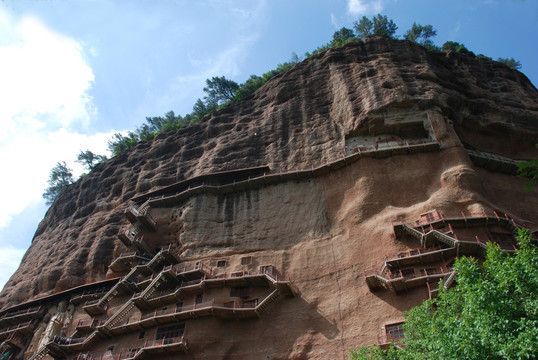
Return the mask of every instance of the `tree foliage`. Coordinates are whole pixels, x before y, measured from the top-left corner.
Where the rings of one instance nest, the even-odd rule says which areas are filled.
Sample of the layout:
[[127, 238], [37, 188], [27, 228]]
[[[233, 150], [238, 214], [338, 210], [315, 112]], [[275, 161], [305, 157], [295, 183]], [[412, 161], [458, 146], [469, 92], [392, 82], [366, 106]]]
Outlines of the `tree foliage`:
[[134, 146], [138, 143], [139, 139], [135, 132], [128, 132], [126, 136], [120, 133], [115, 133], [112, 139], [108, 141], [108, 149], [112, 154], [112, 156], [116, 156], [123, 151], [128, 149]]
[[519, 70], [521, 67], [522, 66], [521, 63], [513, 58], [498, 58], [497, 61], [502, 63], [513, 69]]
[[108, 141], [108, 149], [114, 157], [123, 151], [136, 145], [140, 141], [147, 141], [153, 139], [159, 132], [173, 131], [178, 129], [185, 124], [190, 122], [192, 118], [192, 115], [184, 117], [175, 114], [174, 111], [169, 111], [164, 116], [152, 117], [146, 117], [146, 122], [140, 126], [134, 131], [130, 131], [125, 135], [121, 133], [115, 133], [112, 139]]
[[386, 36], [391, 38], [395, 37], [395, 33], [398, 28], [394, 22], [381, 14], [377, 14], [377, 15], [373, 17], [373, 34], [376, 35]]
[[345, 27], [342, 27], [340, 30], [336, 31], [333, 35], [333, 39], [331, 43], [332, 47], [340, 46], [356, 38], [352, 30]]
[[405, 39], [414, 42], [418, 43], [424, 46], [428, 45], [429, 46], [433, 45], [433, 41], [431, 39], [437, 35], [437, 31], [433, 27], [432, 25], [421, 25], [414, 22], [411, 28], [407, 31], [405, 35]]
[[357, 22], [356, 20], [353, 24], [354, 30], [355, 28], [356, 35], [358, 39], [361, 39], [367, 36], [373, 35], [373, 21], [369, 19], [365, 16], [364, 16]]
[[251, 75], [250, 78], [240, 85], [239, 89], [236, 91], [235, 95], [235, 99], [241, 99], [246, 97], [252, 94], [253, 93], [267, 81], [262, 78], [262, 77], [255, 75]]
[[367, 36], [374, 35], [387, 36], [393, 38], [395, 37], [395, 33], [398, 28], [394, 22], [381, 14], [378, 14], [370, 20], [365, 16], [363, 16], [358, 23], [356, 20], [353, 25], [358, 39], [361, 39]]
[[472, 54], [472, 52], [467, 49], [464, 45], [457, 42], [451, 41], [447, 41], [441, 46], [442, 51], [447, 52], [451, 51], [455, 52], [459, 52], [467, 54]]
[[102, 162], [108, 159], [105, 155], [98, 155], [88, 150], [82, 151], [82, 149], [78, 155], [77, 154], [77, 159], [76, 161], [86, 167], [87, 170], [90, 171], [97, 165]]
[[202, 90], [207, 93], [206, 100], [206, 104], [215, 103], [219, 105], [225, 102], [232, 101], [234, 98], [235, 92], [239, 89], [239, 85], [234, 81], [226, 78], [224, 76], [220, 77], [213, 77], [210, 79], [206, 79], [206, 85]]
[[[528, 161], [517, 163], [518, 169], [518, 176], [530, 179], [525, 183], [526, 191], [529, 192], [532, 190], [532, 187], [538, 185], [538, 160], [532, 160]], [[538, 144], [536, 144], [536, 148], [538, 149]]]
[[457, 283], [454, 288], [447, 290], [440, 286], [437, 298], [426, 301], [406, 314], [404, 347], [400, 349], [392, 347], [385, 351], [376, 345], [350, 352], [352, 359], [485, 359], [493, 360], [502, 359], [534, 359], [538, 357], [538, 249], [528, 230], [521, 229], [518, 236], [519, 248], [514, 254], [507, 253], [494, 244], [488, 244], [486, 259], [482, 265], [476, 259], [464, 257], [456, 261], [454, 267], [457, 274]]
[[72, 171], [66, 164], [64, 161], [62, 162], [58, 162], [51, 170], [49, 175], [48, 186], [45, 191], [42, 195], [45, 200], [47, 205], [51, 205], [59, 194], [63, 191], [66, 187], [74, 182]]
[[[253, 75], [243, 83], [239, 84], [223, 76], [206, 79], [206, 86], [202, 89], [206, 94], [203, 99], [198, 99], [193, 106], [192, 112], [182, 117], [171, 111], [167, 113], [162, 117], [146, 117], [146, 122], [134, 131], [130, 131], [126, 134], [116, 133], [108, 143], [108, 148], [114, 156], [131, 147], [140, 141], [152, 140], [158, 133], [176, 130], [185, 125], [192, 124], [200, 121], [212, 112], [226, 106], [231, 102], [237, 101], [249, 96], [271, 79], [288, 71], [301, 60], [294, 52], [290, 61], [278, 64], [276, 68], [268, 71], [259, 76]], [[362, 39], [367, 36], [378, 35], [396, 38], [397, 25], [385, 15], [377, 14], [370, 19], [365, 16], [352, 24], [354, 30], [344, 27], [335, 32], [331, 41], [311, 51], [304, 54], [307, 58], [328, 49], [340, 46], [354, 39]], [[420, 43], [429, 50], [436, 51], [442, 50], [437, 46], [431, 40], [436, 34], [436, 30], [430, 25], [422, 25], [414, 23], [412, 27], [405, 35], [406, 39]], [[453, 51], [475, 55], [457, 42], [448, 41], [443, 46], [443, 51]], [[514, 66], [520, 66], [519, 61]], [[318, 59], [309, 59], [310, 62]], [[485, 60], [485, 56], [479, 57]]]

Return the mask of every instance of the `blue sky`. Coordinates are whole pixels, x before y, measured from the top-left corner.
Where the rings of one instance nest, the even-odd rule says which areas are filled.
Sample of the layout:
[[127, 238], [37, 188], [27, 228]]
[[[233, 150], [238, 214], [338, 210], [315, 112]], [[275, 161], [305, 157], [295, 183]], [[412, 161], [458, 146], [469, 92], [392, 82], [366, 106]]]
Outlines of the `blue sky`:
[[538, 2], [531, 0], [460, 0], [442, 1], [420, 0], [188, 0], [135, 1], [91, 0], [2, 0], [0, 4], [0, 162], [3, 174], [0, 180], [0, 190], [3, 201], [0, 207], [0, 287], [4, 284], [17, 266], [47, 208], [41, 196], [50, 170], [56, 162], [65, 160], [79, 175], [83, 170], [74, 161], [79, 150], [89, 149], [100, 154], [106, 154], [107, 142], [115, 132], [131, 130], [143, 123], [146, 116], [158, 116], [172, 110], [182, 115], [190, 113], [196, 99], [202, 97], [205, 79], [215, 76], [225, 76], [240, 83], [253, 74], [259, 75], [290, 59], [293, 51], [300, 56], [331, 40], [333, 32], [344, 26], [351, 28], [354, 21], [365, 15], [369, 17], [377, 13], [385, 14], [398, 25], [397, 35], [402, 35], [413, 23], [432, 24], [439, 33], [434, 40], [438, 46], [448, 40], [462, 42], [472, 51], [494, 57], [513, 57], [522, 63], [522, 71], [534, 84], [538, 84], [538, 67], [536, 41], [538, 34]]

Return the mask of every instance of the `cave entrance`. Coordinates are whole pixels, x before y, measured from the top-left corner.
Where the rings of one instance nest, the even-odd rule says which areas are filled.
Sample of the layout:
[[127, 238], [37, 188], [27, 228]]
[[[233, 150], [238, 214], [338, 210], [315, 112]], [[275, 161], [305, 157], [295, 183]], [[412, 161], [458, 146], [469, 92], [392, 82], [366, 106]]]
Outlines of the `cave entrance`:
[[430, 121], [426, 112], [401, 115], [383, 116], [369, 118], [360, 129], [350, 132], [346, 137], [345, 145], [347, 155], [361, 151], [370, 151], [387, 148], [392, 148], [419, 144], [434, 141], [434, 137]]

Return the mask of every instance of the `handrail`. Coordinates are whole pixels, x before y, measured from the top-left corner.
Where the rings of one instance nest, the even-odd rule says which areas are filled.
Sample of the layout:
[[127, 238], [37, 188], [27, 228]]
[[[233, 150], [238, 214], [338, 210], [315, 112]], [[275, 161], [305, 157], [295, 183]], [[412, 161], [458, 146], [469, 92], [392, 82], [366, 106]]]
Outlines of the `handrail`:
[[[412, 225], [404, 221], [404, 219], [400, 217], [400, 218], [391, 221], [393, 226], [404, 225], [414, 229], [414, 231], [416, 227], [426, 226], [439, 223], [448, 223], [449, 227], [451, 227], [451, 222], [463, 221], [464, 223], [468, 223], [470, 221], [478, 220], [482, 219], [486, 222], [493, 221], [501, 223], [509, 224], [516, 228], [520, 227], [518, 226], [512, 218], [511, 218], [505, 213], [503, 217], [496, 213], [498, 212], [493, 211], [493, 215], [488, 215], [484, 209], [481, 216], [475, 215], [467, 216], [462, 212], [462, 216], [447, 217], [440, 213], [440, 218], [436, 218], [431, 220], [422, 221], [420, 219], [416, 221], [416, 225]], [[437, 229], [431, 229], [432, 231]]]
[[1, 316], [0, 320], [6, 319], [14, 317], [21, 315], [33, 313], [38, 313], [42, 308], [42, 306], [35, 306], [27, 309], [24, 309], [12, 312], [8, 312]]
[[[180, 337], [170, 338], [166, 338], [154, 340], [147, 340], [141, 348], [124, 351], [120, 352], [116, 357], [115, 355], [115, 360], [124, 360], [131, 359], [135, 357], [142, 352], [152, 348], [171, 346], [175, 345], [184, 344], [185, 347], [189, 346], [187, 340], [184, 335]], [[85, 360], [84, 358], [80, 360]]]
[[[358, 146], [354, 147], [349, 150], [352, 154], [356, 153], [360, 153], [370, 151], [399, 148], [403, 148], [415, 145], [422, 145], [432, 143], [433, 141], [423, 138], [425, 139], [409, 139], [405, 141], [400, 141], [394, 140], [390, 141], [387, 146], [379, 146], [380, 142], [376, 141], [375, 145], [367, 146]], [[396, 143], [396, 148], [391, 144]]]
[[35, 321], [31, 320], [26, 322], [25, 322], [14, 325], [0, 330], [0, 334], [9, 333], [7, 332], [15, 331], [21, 329], [27, 328], [33, 325]]
[[[161, 196], [150, 196], [151, 192], [143, 197], [148, 198], [147, 202], [150, 207], [159, 206], [167, 206], [170, 204], [164, 202], [168, 201], [174, 203], [195, 194], [197, 194], [201, 191], [225, 193], [234, 192], [237, 187], [241, 185], [245, 185], [251, 187], [265, 187], [270, 183], [287, 181], [292, 179], [297, 181], [297, 178], [311, 178], [325, 174], [329, 171], [335, 170], [343, 166], [345, 166], [360, 159], [364, 156], [375, 156], [379, 152], [392, 151], [396, 149], [387, 148], [387, 149], [374, 150], [361, 152], [348, 155], [340, 156], [334, 161], [325, 163], [315, 168], [313, 167], [297, 170], [262, 175], [239, 181], [234, 181], [216, 186], [204, 184], [197, 186], [190, 186], [189, 188]], [[417, 147], [427, 151], [433, 147], [438, 151], [440, 147], [440, 143], [436, 141], [432, 141], [421, 144], [405, 146], [401, 148]]]

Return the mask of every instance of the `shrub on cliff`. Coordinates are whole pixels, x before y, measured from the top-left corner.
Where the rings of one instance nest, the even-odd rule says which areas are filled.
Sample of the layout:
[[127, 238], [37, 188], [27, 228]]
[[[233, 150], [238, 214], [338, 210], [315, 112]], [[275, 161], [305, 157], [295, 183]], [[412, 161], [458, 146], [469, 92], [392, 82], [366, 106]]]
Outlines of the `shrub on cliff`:
[[[518, 168], [518, 177], [526, 178], [530, 179], [525, 183], [527, 193], [531, 191], [533, 186], [536, 186], [538, 183], [538, 160], [531, 160], [529, 161], [521, 162], [517, 164]], [[536, 144], [536, 148], [538, 149], [538, 144]]]
[[464, 45], [454, 41], [447, 41], [441, 46], [442, 51], [447, 52], [451, 51], [455, 52], [459, 52], [467, 54], [472, 54], [472, 52], [467, 49]]
[[45, 190], [45, 191], [42, 195], [45, 200], [46, 198], [46, 204], [51, 205], [55, 199], [66, 187], [74, 182], [72, 171], [66, 164], [64, 161], [63, 162], [59, 162], [51, 169], [48, 182], [49, 186]]
[[518, 235], [519, 247], [514, 254], [507, 253], [494, 244], [488, 244], [486, 260], [482, 265], [474, 258], [462, 258], [457, 260], [454, 266], [457, 276], [455, 287], [447, 290], [440, 286], [437, 298], [426, 301], [406, 314], [407, 321], [404, 325], [405, 339], [402, 348], [392, 347], [386, 350], [380, 348], [376, 345], [351, 351], [351, 359], [490, 359], [538, 359], [538, 248], [528, 230], [520, 230]]
[[395, 33], [398, 28], [396, 24], [391, 20], [380, 14], [378, 14], [371, 19], [371, 20], [364, 16], [359, 21], [355, 21], [353, 25], [358, 39], [361, 39], [367, 36], [374, 35], [387, 36], [393, 38], [395, 37]]
[[345, 27], [342, 27], [340, 30], [336, 31], [333, 35], [333, 39], [330, 46], [335, 47], [340, 46], [356, 38], [352, 30]]
[[75, 161], [86, 167], [87, 170], [90, 171], [96, 166], [100, 163], [107, 160], [107, 156], [101, 155], [96, 154], [89, 150], [84, 150], [86, 151], [80, 151], [80, 152], [77, 156], [77, 160]]
[[436, 36], [437, 32], [432, 25], [421, 25], [414, 22], [411, 28], [406, 33], [404, 37], [405, 39], [419, 44], [425, 47], [431, 51], [440, 51], [441, 49], [433, 43], [432, 38]]
[[235, 93], [239, 88], [239, 86], [234, 80], [226, 79], [223, 75], [222, 77], [213, 77], [210, 79], [206, 79], [206, 86], [202, 90], [208, 94], [205, 98], [207, 103], [213, 103], [220, 104], [224, 102], [233, 101]]
[[502, 63], [506, 65], [512, 69], [516, 69], [517, 70], [521, 68], [521, 63], [513, 58], [498, 58], [497, 61]]

